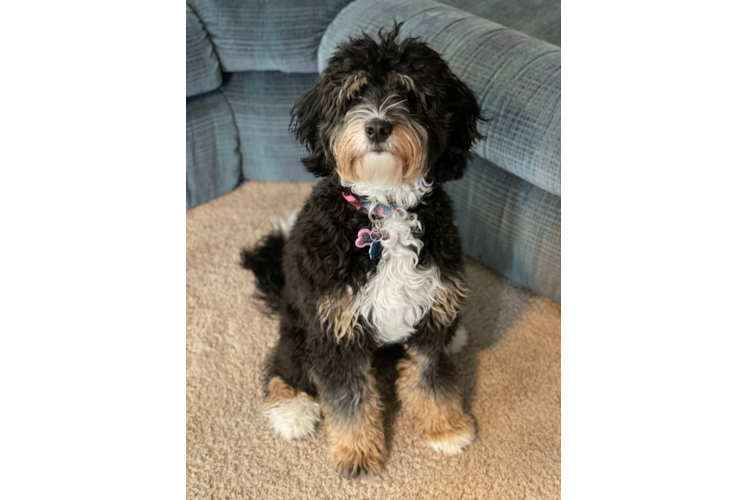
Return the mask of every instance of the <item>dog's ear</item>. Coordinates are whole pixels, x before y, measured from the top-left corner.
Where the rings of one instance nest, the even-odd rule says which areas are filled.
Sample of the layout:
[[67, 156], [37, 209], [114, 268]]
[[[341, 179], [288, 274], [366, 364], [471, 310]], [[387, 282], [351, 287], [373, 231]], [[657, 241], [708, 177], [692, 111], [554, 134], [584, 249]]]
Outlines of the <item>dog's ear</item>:
[[447, 94], [445, 104], [450, 115], [448, 145], [431, 171], [431, 177], [438, 182], [460, 179], [464, 174], [470, 154], [470, 149], [475, 141], [484, 138], [477, 130], [477, 121], [482, 120], [479, 106], [473, 92], [461, 81], [450, 72], [449, 77], [449, 83], [446, 88]]
[[326, 108], [334, 103], [326, 102], [330, 92], [326, 91], [327, 85], [325, 75], [321, 75], [314, 84], [295, 104], [291, 111], [291, 121], [289, 129], [295, 136], [297, 141], [305, 147], [309, 154], [301, 160], [309, 172], [318, 177], [329, 175], [332, 171], [328, 164], [323, 146], [321, 142], [319, 126], [322, 121], [322, 114]]

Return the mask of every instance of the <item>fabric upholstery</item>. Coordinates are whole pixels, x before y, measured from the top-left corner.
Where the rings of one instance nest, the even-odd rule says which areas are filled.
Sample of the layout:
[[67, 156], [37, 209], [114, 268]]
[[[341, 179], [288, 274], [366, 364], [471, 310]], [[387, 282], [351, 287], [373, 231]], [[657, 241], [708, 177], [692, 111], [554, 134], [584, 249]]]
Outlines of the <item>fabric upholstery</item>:
[[297, 99], [314, 84], [317, 74], [290, 74], [278, 72], [248, 72], [234, 74], [226, 87], [225, 94], [234, 112], [239, 132], [243, 164], [242, 169], [244, 178], [250, 180], [281, 180], [292, 181], [313, 180], [314, 176], [306, 171], [300, 160], [304, 153], [304, 149], [296, 144], [294, 137], [289, 131], [290, 111]]
[[262, 0], [187, 0], [206, 26], [225, 72], [241, 72], [253, 70], [278, 70], [288, 72], [317, 73], [316, 55], [319, 42], [326, 28], [338, 13], [351, 0], [286, 0], [282, 1]]
[[446, 183], [445, 188], [452, 198], [456, 214], [456, 221], [462, 241], [464, 252], [518, 283], [556, 302], [561, 303], [561, 198], [535, 186], [473, 154], [464, 179]]
[[453, 6], [470, 13], [556, 45], [561, 46], [561, 0], [440, 0], [441, 3]]
[[187, 210], [231, 191], [239, 185], [241, 178], [240, 166], [241, 162], [237, 133], [231, 111], [223, 94], [218, 93], [204, 98], [188, 102], [186, 112], [187, 117], [186, 140], [187, 175], [186, 200]]
[[382, 27], [393, 26], [393, 19], [404, 22], [400, 38], [419, 37], [444, 57], [454, 73], [474, 91], [488, 121], [480, 124], [479, 131], [488, 138], [474, 146], [474, 152], [498, 166], [545, 190], [557, 195], [561, 193], [560, 140], [561, 51], [558, 47], [446, 5], [429, 0], [357, 0], [343, 9], [326, 31], [319, 49], [319, 66], [322, 70], [338, 45], [363, 32], [374, 34]]
[[187, 4], [186, 9], [186, 97], [193, 96], [216, 89], [222, 84], [222, 76], [220, 66], [209, 37], [200, 20], [191, 7]]

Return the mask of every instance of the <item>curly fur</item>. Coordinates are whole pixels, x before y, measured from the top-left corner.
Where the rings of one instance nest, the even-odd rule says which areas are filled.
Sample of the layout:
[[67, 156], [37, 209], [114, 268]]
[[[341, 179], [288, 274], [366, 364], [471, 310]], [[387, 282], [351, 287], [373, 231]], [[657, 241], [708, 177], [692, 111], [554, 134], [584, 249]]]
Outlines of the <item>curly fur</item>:
[[[436, 428], [459, 420], [462, 429], [472, 429], [469, 417], [462, 415], [450, 357], [444, 353], [455, 334], [466, 293], [461, 248], [450, 201], [441, 183], [462, 177], [472, 143], [480, 137], [475, 126], [481, 115], [474, 94], [455, 76], [437, 53], [415, 38], [397, 41], [399, 24], [390, 33], [379, 33], [378, 42], [366, 34], [341, 46], [314, 85], [292, 109], [291, 129], [309, 153], [302, 161], [308, 170], [323, 179], [314, 189], [289, 233], [275, 232], [254, 249], [243, 253], [243, 264], [255, 273], [261, 295], [281, 318], [279, 343], [267, 365], [267, 379], [288, 385], [289, 390], [319, 401], [327, 420], [334, 423], [332, 462], [345, 477], [381, 471], [384, 455], [380, 441], [380, 415], [374, 403], [378, 397], [372, 384], [372, 353], [388, 345], [406, 344], [408, 356], [419, 361], [408, 372], [408, 385], [401, 394], [424, 401], [415, 416]], [[377, 218], [345, 200], [342, 193], [354, 196], [360, 204], [397, 202], [397, 214], [378, 221], [387, 234], [379, 260], [370, 259], [368, 251], [353, 245], [359, 231]], [[375, 119], [391, 124], [391, 133], [375, 140], [365, 131]], [[279, 429], [285, 420], [277, 417], [272, 423], [281, 436], [297, 436], [302, 431]], [[461, 449], [471, 440], [461, 438], [459, 445], [434, 448], [451, 453]], [[340, 450], [358, 449], [355, 460]]]
[[366, 34], [341, 46], [329, 61], [327, 67], [311, 89], [298, 101], [292, 112], [292, 127], [298, 139], [311, 153], [302, 160], [307, 169], [317, 176], [328, 176], [335, 170], [332, 139], [349, 110], [358, 105], [357, 94], [371, 102], [382, 102], [393, 93], [404, 100], [413, 124], [422, 126], [427, 136], [427, 168], [430, 180], [442, 182], [461, 178], [466, 167], [470, 148], [474, 141], [481, 137], [477, 130], [480, 111], [472, 91], [454, 75], [436, 51], [414, 38], [396, 41], [399, 31], [399, 24], [392, 32], [379, 35], [379, 43]]

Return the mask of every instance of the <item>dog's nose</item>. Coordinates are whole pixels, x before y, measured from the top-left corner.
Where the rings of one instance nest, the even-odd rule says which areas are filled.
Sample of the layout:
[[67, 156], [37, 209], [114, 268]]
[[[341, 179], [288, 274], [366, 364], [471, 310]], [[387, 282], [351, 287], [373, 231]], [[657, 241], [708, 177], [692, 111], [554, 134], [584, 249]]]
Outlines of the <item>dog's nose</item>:
[[380, 143], [386, 140], [392, 132], [392, 124], [386, 121], [379, 119], [373, 119], [366, 123], [365, 128], [365, 132], [367, 137], [376, 144]]

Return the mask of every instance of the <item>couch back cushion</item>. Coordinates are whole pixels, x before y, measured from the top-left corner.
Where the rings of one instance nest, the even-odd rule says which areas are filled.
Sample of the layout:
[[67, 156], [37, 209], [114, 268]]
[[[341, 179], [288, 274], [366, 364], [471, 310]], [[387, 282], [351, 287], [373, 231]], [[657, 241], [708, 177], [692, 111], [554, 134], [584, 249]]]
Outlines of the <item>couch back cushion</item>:
[[242, 162], [242, 172], [245, 180], [309, 181], [316, 178], [306, 170], [299, 159], [306, 155], [305, 149], [296, 143], [294, 136], [289, 131], [290, 111], [298, 97], [313, 85], [317, 74], [292, 74], [280, 72], [253, 72], [234, 73], [226, 86], [225, 95], [232, 109], [239, 133]]
[[188, 0], [188, 4], [193, 8], [209, 32], [224, 71], [233, 72], [260, 70], [278, 70], [286, 72], [317, 73], [317, 49], [321, 38], [328, 25], [350, 0]]
[[466, 11], [483, 18], [487, 19], [555, 45], [561, 46], [561, 0], [439, 0], [443, 3]]

